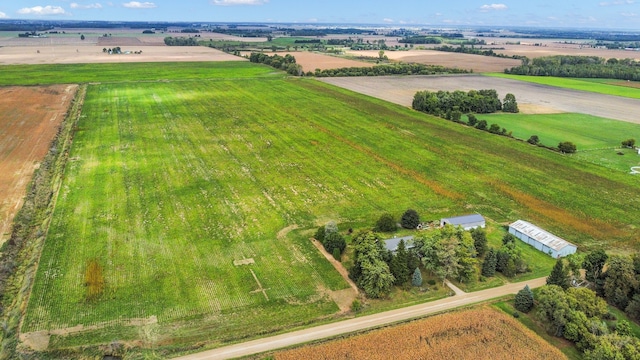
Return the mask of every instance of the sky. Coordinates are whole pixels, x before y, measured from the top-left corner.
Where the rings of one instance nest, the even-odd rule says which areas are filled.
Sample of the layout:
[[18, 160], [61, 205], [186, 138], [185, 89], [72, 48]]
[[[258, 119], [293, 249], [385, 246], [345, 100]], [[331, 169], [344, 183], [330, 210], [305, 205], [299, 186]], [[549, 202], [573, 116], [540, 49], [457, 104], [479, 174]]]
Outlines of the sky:
[[602, 29], [619, 29], [640, 30], [640, 0], [554, 0], [497, 0], [492, 1], [456, 0], [321, 0], [317, 1], [299, 0], [158, 0], [140, 1], [118, 0], [0, 0], [0, 19], [36, 19], [134, 21], [236, 22], [385, 24], [401, 27], [409, 27], [413, 25], [480, 26], [524, 26], [554, 28], [559, 27]]

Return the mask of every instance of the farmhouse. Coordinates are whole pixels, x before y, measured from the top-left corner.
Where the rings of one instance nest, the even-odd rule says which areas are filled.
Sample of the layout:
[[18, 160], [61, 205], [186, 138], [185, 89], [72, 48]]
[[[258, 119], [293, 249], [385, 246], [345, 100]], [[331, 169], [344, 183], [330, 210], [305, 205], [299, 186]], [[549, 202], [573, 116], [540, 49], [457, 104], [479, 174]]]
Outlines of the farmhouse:
[[479, 227], [484, 229], [486, 224], [484, 218], [479, 214], [469, 214], [471, 215], [457, 216], [459, 217], [444, 218], [440, 220], [440, 227], [448, 224], [455, 227], [459, 226], [466, 230], [474, 229]]
[[548, 254], [554, 258], [563, 257], [575, 253], [577, 249], [577, 246], [546, 231], [532, 224], [522, 220], [519, 220], [509, 225], [509, 232], [519, 239], [541, 251]]
[[413, 242], [414, 236], [404, 236], [406, 237], [395, 238], [395, 237], [390, 239], [384, 240], [385, 248], [390, 251], [392, 252], [396, 252], [399, 244], [401, 240], [404, 240], [406, 250], [414, 247], [414, 243]]

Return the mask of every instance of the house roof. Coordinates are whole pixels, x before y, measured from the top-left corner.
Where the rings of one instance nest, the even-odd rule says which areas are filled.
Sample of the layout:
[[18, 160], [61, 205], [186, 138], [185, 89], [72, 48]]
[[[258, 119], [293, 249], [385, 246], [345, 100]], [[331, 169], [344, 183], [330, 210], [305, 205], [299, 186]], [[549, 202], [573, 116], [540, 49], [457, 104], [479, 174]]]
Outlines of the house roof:
[[457, 225], [462, 225], [474, 223], [485, 222], [485, 221], [484, 217], [479, 214], [471, 214], [467, 215], [441, 219], [441, 221], [445, 221], [449, 224], [456, 226]]
[[414, 236], [404, 236], [406, 237], [393, 238], [385, 240], [384, 239], [385, 248], [390, 251], [396, 251], [399, 244], [401, 240], [404, 240], [405, 246], [407, 248], [411, 248], [414, 246], [413, 243]]
[[559, 251], [568, 246], [577, 246], [544, 230], [534, 225], [523, 220], [519, 220], [509, 225], [509, 227], [514, 229], [518, 231], [554, 250]]

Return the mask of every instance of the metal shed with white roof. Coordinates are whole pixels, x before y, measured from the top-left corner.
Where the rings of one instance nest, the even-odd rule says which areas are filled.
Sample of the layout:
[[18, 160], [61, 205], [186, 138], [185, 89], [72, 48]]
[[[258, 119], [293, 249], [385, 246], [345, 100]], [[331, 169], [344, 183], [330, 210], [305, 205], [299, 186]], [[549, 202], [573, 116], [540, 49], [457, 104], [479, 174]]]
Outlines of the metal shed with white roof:
[[534, 225], [523, 220], [519, 220], [509, 225], [509, 232], [522, 241], [534, 247], [540, 251], [550, 255], [554, 258], [563, 257], [575, 253], [577, 250], [577, 246], [542, 229]]

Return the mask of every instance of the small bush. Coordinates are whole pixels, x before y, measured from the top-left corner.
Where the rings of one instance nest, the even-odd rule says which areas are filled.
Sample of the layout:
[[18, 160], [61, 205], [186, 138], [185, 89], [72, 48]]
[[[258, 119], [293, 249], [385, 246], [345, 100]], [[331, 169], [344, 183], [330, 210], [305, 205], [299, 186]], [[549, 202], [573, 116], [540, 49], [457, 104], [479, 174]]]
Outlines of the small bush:
[[340, 248], [336, 247], [333, 250], [332, 254], [335, 260], [336, 259], [337, 261], [341, 261], [341, 253]]
[[515, 318], [519, 318], [520, 316], [520, 314], [516, 311], [513, 312], [513, 317]]
[[436, 285], [436, 281], [433, 279], [429, 279], [427, 282], [428, 284], [432, 286]]
[[359, 312], [361, 309], [362, 311], [362, 303], [357, 299], [353, 300], [353, 301], [351, 305], [351, 310], [354, 312]]
[[376, 224], [375, 231], [384, 232], [391, 232], [397, 230], [397, 227], [396, 222], [392, 215], [388, 213], [386, 213], [381, 215]]

